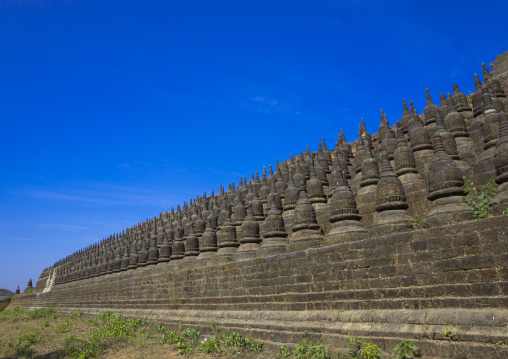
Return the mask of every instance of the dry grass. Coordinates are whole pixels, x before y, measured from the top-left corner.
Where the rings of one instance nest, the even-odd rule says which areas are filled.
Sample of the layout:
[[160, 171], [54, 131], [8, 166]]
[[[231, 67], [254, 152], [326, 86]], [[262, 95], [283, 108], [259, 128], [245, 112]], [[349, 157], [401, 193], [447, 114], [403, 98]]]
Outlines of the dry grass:
[[[171, 332], [146, 319], [127, 319], [111, 313], [104, 314], [91, 318], [86, 318], [76, 313], [67, 314], [57, 313], [50, 309], [27, 311], [17, 309], [0, 312], [0, 359], [13, 358], [77, 358], [84, 359], [96, 357], [105, 358], [183, 358], [250, 358], [263, 359], [276, 357], [267, 353], [254, 353], [246, 343], [246, 339], [235, 333], [235, 339], [240, 338], [244, 344], [239, 346], [227, 341], [228, 337], [223, 334], [217, 350], [209, 354], [203, 353], [202, 340], [195, 335], [194, 339], [182, 333]], [[190, 351], [183, 355], [179, 353], [188, 349]]]

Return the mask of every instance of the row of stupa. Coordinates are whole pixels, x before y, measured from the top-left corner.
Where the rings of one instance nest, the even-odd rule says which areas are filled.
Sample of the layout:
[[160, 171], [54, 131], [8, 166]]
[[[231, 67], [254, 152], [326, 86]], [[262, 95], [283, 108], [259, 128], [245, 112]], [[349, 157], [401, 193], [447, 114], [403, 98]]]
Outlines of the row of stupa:
[[160, 263], [198, 263], [216, 259], [238, 261], [360, 239], [386, 234], [444, 225], [474, 219], [474, 213], [465, 202], [464, 175], [482, 185], [493, 177], [499, 186], [490, 210], [493, 215], [502, 214], [508, 207], [508, 101], [502, 87], [483, 64], [483, 84], [475, 73], [475, 92], [468, 96], [462, 94], [457, 85], [453, 85], [453, 94], [441, 94], [439, 107], [434, 104], [427, 89], [427, 104], [422, 115], [418, 115], [411, 102], [409, 108], [403, 100], [403, 116], [392, 127], [381, 110], [381, 121], [377, 135], [370, 135], [362, 118], [356, 143], [347, 143], [342, 129], [334, 150], [328, 150], [324, 138], [317, 152], [307, 151], [282, 162], [263, 170], [261, 178], [253, 174], [250, 180], [240, 178], [238, 185], [229, 184], [227, 191], [222, 185], [219, 194], [203, 195], [156, 217], [124, 230], [72, 254], [44, 270], [39, 281], [47, 281], [55, 285]]

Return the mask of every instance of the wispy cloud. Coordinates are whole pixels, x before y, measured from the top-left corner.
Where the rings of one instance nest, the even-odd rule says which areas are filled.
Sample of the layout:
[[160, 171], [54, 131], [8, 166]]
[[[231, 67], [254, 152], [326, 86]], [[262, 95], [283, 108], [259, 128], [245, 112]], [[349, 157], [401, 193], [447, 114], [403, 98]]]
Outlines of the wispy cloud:
[[152, 206], [163, 207], [181, 200], [176, 194], [126, 186], [122, 186], [99, 183], [90, 183], [86, 184], [68, 185], [60, 187], [32, 186], [14, 188], [14, 192], [19, 195], [35, 198], [40, 198], [58, 201], [83, 202], [93, 203], [108, 206], [122, 205], [129, 206], [149, 205]]
[[278, 103], [278, 101], [274, 99], [267, 99], [261, 96], [255, 96], [253, 100], [257, 102], [263, 102], [270, 105], [277, 105]]
[[121, 163], [123, 164], [119, 164], [117, 167], [122, 170], [124, 171], [130, 169], [130, 165], [126, 163]]
[[76, 225], [66, 224], [60, 223], [56, 223], [54, 224], [40, 224], [41, 227], [45, 227], [57, 229], [67, 231], [73, 231], [86, 230], [89, 228], [88, 227]]

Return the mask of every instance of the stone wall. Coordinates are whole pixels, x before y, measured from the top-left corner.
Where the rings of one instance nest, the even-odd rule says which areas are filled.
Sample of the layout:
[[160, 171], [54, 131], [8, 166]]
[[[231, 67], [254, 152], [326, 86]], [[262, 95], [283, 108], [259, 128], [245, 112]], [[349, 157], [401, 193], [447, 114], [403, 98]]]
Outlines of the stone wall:
[[[400, 340], [414, 340], [428, 357], [451, 358], [502, 358], [508, 351], [495, 342], [508, 339], [508, 215], [437, 228], [401, 233], [241, 262], [166, 263], [59, 285], [49, 293], [17, 296], [14, 305], [29, 307], [53, 307], [69, 311], [81, 307], [85, 314], [93, 314], [108, 310], [139, 317], [148, 316], [173, 328], [208, 327], [212, 319], [222, 328], [235, 329], [273, 345], [297, 343], [307, 334], [311, 339], [327, 343], [337, 352], [346, 345], [346, 337], [359, 336], [372, 340], [388, 351]], [[454, 333], [454, 342], [448, 342], [444, 336], [446, 326]]]
[[494, 61], [490, 63], [491, 67], [493, 68], [492, 72], [492, 76], [498, 79], [503, 87], [504, 91], [508, 93], [508, 52], [498, 55]]

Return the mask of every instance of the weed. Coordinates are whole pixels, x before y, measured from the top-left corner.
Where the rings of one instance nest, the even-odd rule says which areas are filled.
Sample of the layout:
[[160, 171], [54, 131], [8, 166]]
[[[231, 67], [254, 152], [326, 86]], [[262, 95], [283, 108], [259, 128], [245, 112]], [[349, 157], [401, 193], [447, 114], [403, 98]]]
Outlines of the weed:
[[470, 207], [474, 214], [474, 219], [481, 219], [486, 218], [491, 216], [489, 212], [489, 207], [495, 195], [498, 186], [495, 182], [494, 179], [490, 179], [483, 187], [483, 191], [479, 192], [472, 181], [465, 176], [463, 176], [464, 182], [463, 189], [466, 194], [466, 204]]
[[225, 337], [221, 338], [225, 346], [230, 347], [241, 347], [247, 344], [244, 336], [236, 332], [226, 332]]
[[30, 317], [32, 319], [36, 319], [49, 317], [53, 315], [54, 314], [54, 310], [51, 306], [50, 308], [44, 308], [31, 310], [26, 312]]
[[42, 325], [44, 327], [49, 327], [49, 322], [48, 321], [44, 321]]
[[496, 345], [503, 346], [505, 345], [505, 342], [501, 340], [497, 342]]
[[292, 353], [296, 359], [324, 359], [329, 358], [328, 351], [324, 344], [316, 344], [311, 341], [307, 338], [306, 338], [299, 342], [298, 346]]
[[277, 356], [279, 358], [286, 358], [290, 356], [291, 354], [288, 349], [284, 346], [280, 346], [279, 348], [279, 352]]
[[157, 331], [164, 332], [166, 331], [166, 329], [164, 325], [160, 324], [157, 326]]
[[444, 333], [446, 340], [451, 341], [453, 340], [453, 334], [449, 327], [446, 327], [445, 329], [445, 333]]
[[501, 213], [504, 215], [507, 215], [508, 213], [508, 209], [507, 209]]
[[194, 342], [195, 340], [196, 342], [200, 335], [200, 334], [199, 330], [194, 328], [193, 329], [187, 328], [182, 332], [183, 336], [184, 336], [190, 339]]
[[82, 313], [82, 311], [80, 307], [78, 307], [77, 314], [78, 317], [81, 317]]
[[177, 349], [179, 354], [184, 355], [190, 353], [193, 349], [183, 341], [178, 341], [177, 344]]
[[419, 357], [419, 348], [415, 345], [409, 342], [402, 341], [394, 347], [394, 352], [396, 355], [395, 359], [410, 359]]
[[36, 333], [30, 333], [28, 334], [20, 335], [14, 338], [9, 341], [8, 346], [13, 349], [16, 356], [32, 357], [33, 353], [32, 345], [38, 343], [41, 339], [40, 335]]
[[361, 356], [362, 359], [381, 359], [381, 356], [379, 352], [379, 348], [374, 344], [370, 342], [366, 342], [368, 343], [362, 343], [362, 347]]
[[370, 342], [364, 342], [356, 337], [347, 339], [350, 347], [348, 352], [350, 359], [380, 359], [381, 357], [379, 349], [376, 345]]
[[352, 337], [347, 340], [350, 348], [348, 351], [350, 358], [355, 359], [359, 358], [359, 353], [363, 342], [359, 339], [356, 337]]
[[210, 331], [211, 333], [216, 334], [220, 333], [220, 330], [219, 330], [217, 325], [213, 320], [210, 325]]
[[254, 339], [253, 338], [249, 338], [247, 341], [247, 344], [252, 352], [257, 353], [261, 353], [262, 351], [263, 343], [254, 341]]
[[160, 341], [163, 343], [167, 343], [174, 344], [180, 341], [184, 341], [184, 338], [178, 333], [174, 331], [169, 331], [171, 332], [163, 333], [163, 334]]
[[220, 343], [215, 335], [209, 340], [202, 341], [201, 348], [205, 354], [209, 354], [214, 353], [218, 351], [220, 347]]

